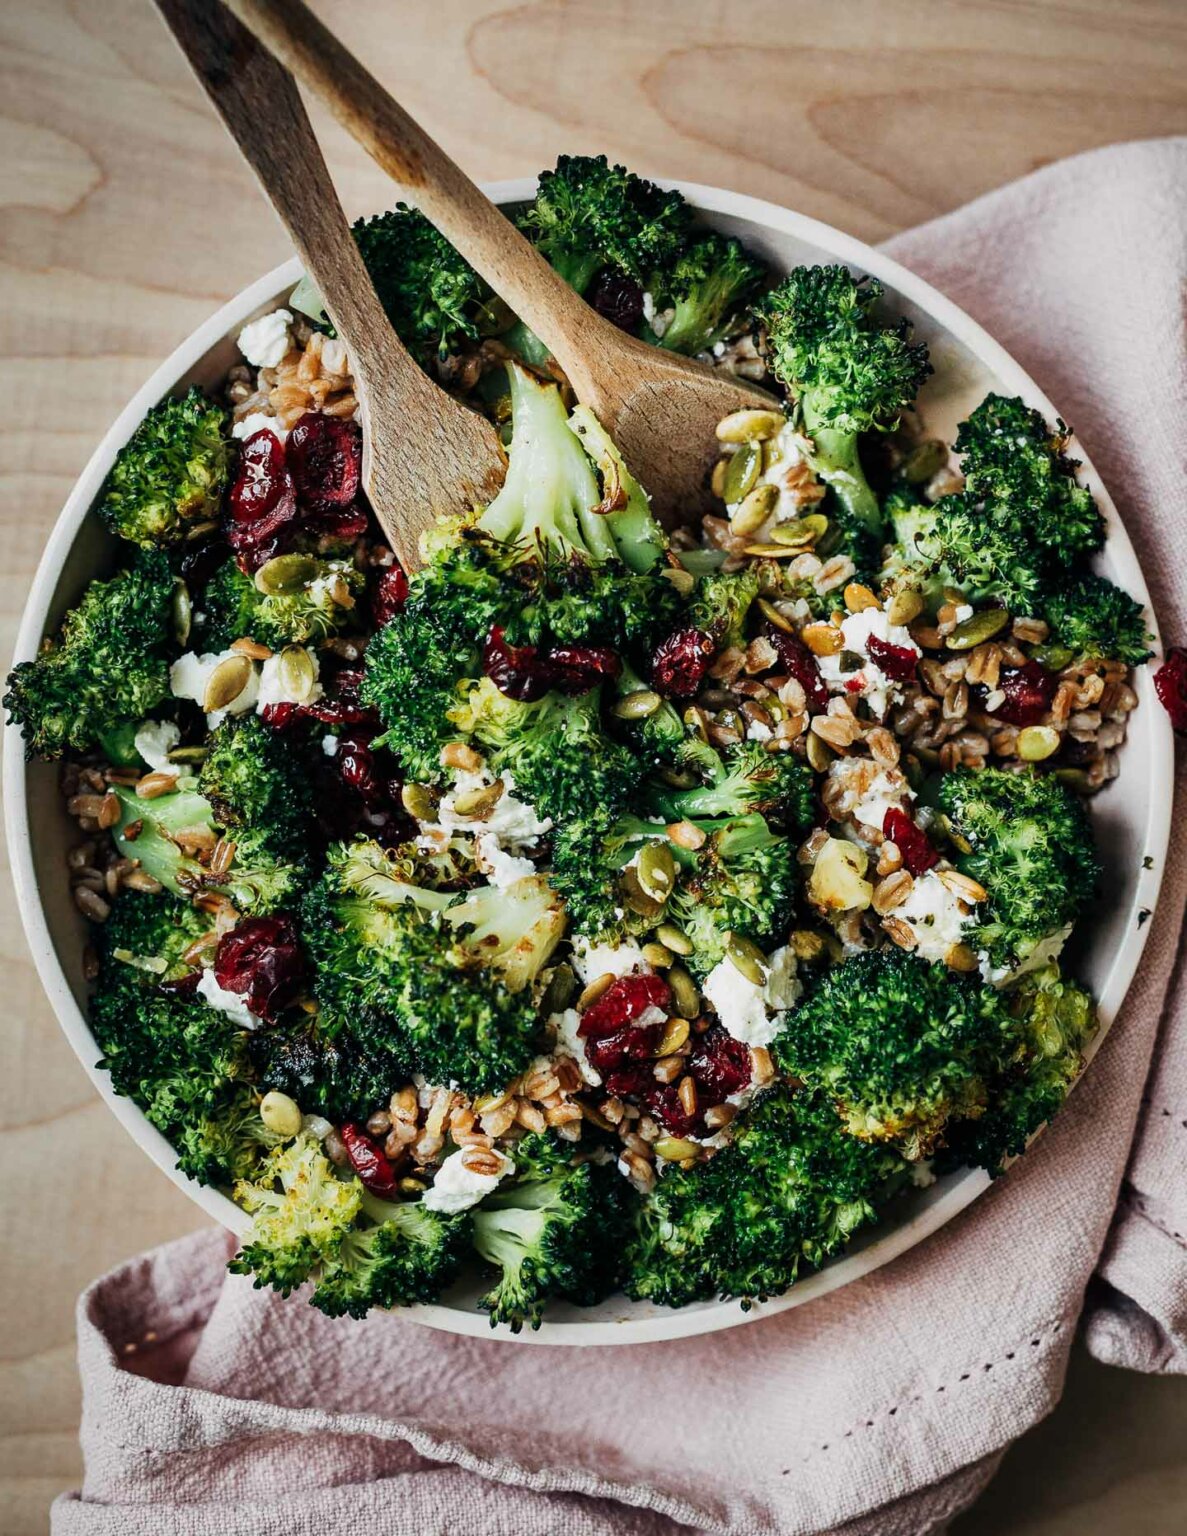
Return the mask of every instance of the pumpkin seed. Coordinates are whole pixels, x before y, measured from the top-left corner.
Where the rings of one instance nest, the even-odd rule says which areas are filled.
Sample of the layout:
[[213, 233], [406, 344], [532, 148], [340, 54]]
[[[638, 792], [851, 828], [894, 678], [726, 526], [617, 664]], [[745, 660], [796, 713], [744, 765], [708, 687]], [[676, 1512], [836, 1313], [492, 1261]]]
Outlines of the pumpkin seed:
[[432, 823], [436, 821], [439, 796], [429, 786], [421, 783], [405, 783], [401, 789], [401, 801], [404, 808], [417, 822]]
[[678, 955], [685, 956], [692, 953], [694, 946], [684, 933], [672, 923], [663, 923], [656, 929], [656, 937], [667, 949]]
[[701, 1005], [700, 993], [689, 972], [683, 967], [677, 964], [670, 968], [667, 979], [672, 992], [674, 1003], [681, 1017], [694, 1018], [699, 1013]]
[[318, 574], [319, 566], [312, 557], [297, 553], [290, 553], [274, 557], [261, 566], [255, 575], [254, 582], [257, 590], [266, 595], [291, 595], [302, 591]]
[[455, 796], [453, 803], [453, 808], [456, 814], [470, 820], [480, 820], [485, 818], [494, 808], [505, 792], [505, 787], [503, 779], [497, 779], [492, 784], [465, 791]]
[[786, 633], [794, 633], [794, 627], [788, 618], [777, 609], [769, 600], [759, 597], [757, 601], [757, 606], [770, 623], [776, 628]]
[[660, 574], [665, 579], [674, 587], [681, 596], [690, 597], [696, 585], [696, 579], [692, 572], [681, 566], [669, 566], [664, 568]]
[[316, 680], [315, 664], [311, 654], [305, 646], [287, 645], [280, 651], [277, 662], [278, 676], [285, 696], [297, 703], [306, 701], [311, 694]]
[[202, 708], [209, 714], [226, 708], [240, 696], [250, 681], [253, 670], [250, 660], [244, 656], [237, 654], [226, 658], [215, 667], [207, 681], [203, 696]]
[[642, 689], [626, 695], [614, 704], [611, 712], [618, 718], [629, 720], [636, 720], [648, 717], [656, 712], [662, 704], [662, 698], [652, 690]]
[[171, 606], [171, 617], [174, 638], [181, 647], [186, 646], [191, 632], [193, 609], [192, 601], [187, 584], [180, 579], [175, 582]]
[[901, 472], [903, 477], [909, 484], [916, 485], [925, 484], [948, 463], [948, 447], [941, 439], [930, 439], [917, 444], [908, 455], [903, 464]]
[[816, 543], [828, 529], [829, 521], [824, 515], [814, 513], [778, 525], [770, 535], [772, 542], [783, 546], [804, 547]]
[[173, 748], [167, 754], [168, 762], [181, 764], [204, 762], [209, 753], [209, 748], [203, 745], [192, 745]]
[[1042, 761], [1051, 756], [1060, 748], [1060, 735], [1052, 726], [1034, 725], [1025, 727], [1019, 731], [1017, 742], [1018, 755], [1024, 762], [1035, 762]]
[[654, 921], [661, 916], [663, 909], [663, 901], [658, 901], [644, 890], [639, 879], [636, 867], [628, 866], [621, 874], [619, 883], [623, 901], [628, 908], [639, 915]]
[[755, 533], [769, 518], [778, 502], [779, 496], [778, 486], [768, 484], [756, 484], [745, 496], [730, 519], [730, 531], [737, 536], [744, 537]]
[[1069, 647], [1055, 643], [1035, 645], [1030, 652], [1033, 659], [1039, 662], [1047, 671], [1060, 672], [1071, 663], [1075, 654]]
[[999, 634], [1010, 622], [1008, 611], [1001, 608], [989, 608], [974, 614], [957, 625], [946, 637], [946, 645], [948, 649], [956, 651], [970, 650]]
[[729, 505], [739, 503], [757, 483], [762, 463], [761, 450], [757, 444], [746, 443], [728, 459], [723, 476], [723, 500]]
[[713, 468], [711, 479], [711, 489], [713, 496], [719, 500], [725, 500], [725, 477], [730, 460], [723, 458], [716, 461]]
[[733, 412], [718, 423], [715, 433], [719, 441], [730, 443], [751, 443], [776, 436], [784, 426], [786, 419], [781, 411], [748, 408]]
[[923, 596], [916, 590], [905, 590], [896, 594], [891, 600], [887, 608], [887, 618], [892, 625], [907, 625], [919, 616], [925, 606]]
[[971, 973], [979, 970], [979, 962], [977, 954], [966, 943], [957, 943], [950, 947], [944, 958], [948, 967], [958, 972]]
[[635, 869], [639, 885], [643, 893], [662, 905], [671, 894], [675, 884], [675, 862], [667, 843], [653, 842], [648, 844], [641, 850], [635, 865]]
[[298, 1105], [290, 1096], [278, 1091], [270, 1091], [263, 1096], [259, 1108], [260, 1118], [267, 1129], [286, 1139], [296, 1136], [301, 1129], [302, 1115]]
[[880, 606], [878, 600], [872, 590], [863, 584], [855, 582], [849, 582], [844, 589], [843, 597], [846, 608], [850, 613], [855, 613]]
[[674, 957], [671, 951], [660, 942], [650, 942], [642, 946], [641, 953], [648, 964], [657, 970], [667, 970], [673, 962]]
[[665, 1161], [672, 1162], [683, 1162], [697, 1157], [700, 1149], [697, 1143], [685, 1139], [669, 1136], [659, 1137], [654, 1144], [656, 1155]]
[[809, 764], [814, 771], [820, 773], [827, 772], [832, 761], [833, 755], [822, 739], [813, 732], [809, 732], [806, 739], [806, 754]]
[[708, 742], [708, 734], [703, 712], [695, 706], [691, 706], [684, 711], [682, 718], [684, 725], [697, 739], [703, 742]]
[[688, 1039], [691, 1027], [688, 1019], [681, 1017], [672, 1017], [667, 1022], [662, 1036], [656, 1048], [655, 1055], [661, 1058], [672, 1054], [680, 1049]]
[[564, 1010], [570, 1005], [577, 990], [576, 977], [571, 967], [563, 962], [553, 970], [543, 995], [541, 1006], [545, 1017]]
[[766, 956], [758, 946], [740, 934], [730, 932], [726, 939], [726, 956], [743, 976], [757, 986], [765, 985], [767, 974]]

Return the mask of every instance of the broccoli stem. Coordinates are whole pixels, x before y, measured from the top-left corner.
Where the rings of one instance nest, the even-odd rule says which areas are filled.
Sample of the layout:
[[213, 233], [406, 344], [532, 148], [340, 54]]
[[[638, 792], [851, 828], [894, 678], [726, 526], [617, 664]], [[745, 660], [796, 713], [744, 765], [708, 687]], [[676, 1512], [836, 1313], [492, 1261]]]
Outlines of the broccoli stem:
[[811, 406], [810, 397], [805, 397], [801, 403], [805, 429], [814, 442], [813, 466], [829, 486], [849, 516], [880, 540], [884, 535], [884, 521], [877, 497], [869, 485], [860, 461], [857, 435], [838, 431], [823, 425]]

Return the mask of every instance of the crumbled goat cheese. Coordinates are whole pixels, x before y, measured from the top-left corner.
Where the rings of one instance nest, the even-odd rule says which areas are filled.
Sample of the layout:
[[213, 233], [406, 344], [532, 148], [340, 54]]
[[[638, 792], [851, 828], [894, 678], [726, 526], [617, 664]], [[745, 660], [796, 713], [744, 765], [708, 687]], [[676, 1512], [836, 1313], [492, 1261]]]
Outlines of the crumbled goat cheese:
[[231, 430], [232, 437], [244, 441], [263, 429], [269, 431], [282, 442], [286, 441], [288, 433], [281, 425], [278, 418], [261, 412], [251, 412], [233, 424]]
[[1050, 961], [1058, 959], [1072, 931], [1072, 925], [1068, 924], [1048, 935], [1037, 943], [1026, 958], [1014, 967], [993, 965], [988, 954], [983, 951], [979, 954], [979, 968], [982, 978], [993, 986], [998, 987], [1040, 968]]
[[285, 683], [285, 670], [279, 653], [270, 656], [263, 662], [258, 681], [258, 708], [262, 711], [266, 706], [286, 703], [307, 704], [315, 702], [323, 696], [324, 690], [319, 679], [319, 660], [316, 651], [307, 647], [306, 651], [313, 668], [313, 684], [307, 691], [298, 695], [288, 690]]
[[600, 1086], [602, 1080], [599, 1074], [587, 1060], [583, 1040], [578, 1033], [581, 1017], [576, 1009], [570, 1008], [550, 1016], [548, 1022], [556, 1031], [556, 1049], [559, 1054], [571, 1058], [577, 1065], [585, 1082], [591, 1086]]
[[323, 375], [345, 375], [349, 370], [349, 362], [345, 345], [340, 338], [325, 337], [322, 344], [320, 362]]
[[617, 945], [595, 944], [583, 936], [575, 936], [572, 943], [571, 965], [584, 986], [605, 973], [620, 978], [636, 972], [650, 973], [652, 969], [644, 957], [640, 948], [632, 943]]
[[339, 740], [337, 736], [332, 733], [328, 733], [321, 738], [321, 749], [324, 755], [329, 758], [333, 758], [337, 755], [339, 748]]
[[471, 1208], [494, 1190], [503, 1177], [514, 1171], [514, 1163], [498, 1151], [491, 1154], [500, 1159], [499, 1171], [489, 1174], [477, 1173], [467, 1167], [462, 1160], [465, 1153], [459, 1151], [446, 1158], [437, 1170], [433, 1183], [422, 1196], [423, 1208], [445, 1214], [455, 1214]]
[[262, 1021], [249, 1009], [241, 994], [220, 987], [212, 969], [204, 969], [200, 975], [196, 990], [210, 1007], [223, 1014], [233, 1023], [246, 1030], [255, 1030]]
[[653, 294], [649, 291], [645, 290], [641, 296], [641, 300], [643, 317], [649, 324], [654, 319], [656, 312], [656, 308]]
[[457, 770], [452, 790], [443, 797], [438, 808], [438, 826], [445, 830], [475, 835], [492, 834], [503, 849], [515, 853], [535, 847], [540, 837], [552, 828], [552, 820], [540, 818], [531, 803], [514, 796], [515, 781], [508, 772], [502, 775], [504, 790], [485, 819], [479, 820], [459, 816], [454, 809], [456, 799], [460, 794], [483, 788], [493, 782], [493, 776], [484, 768], [476, 771]]
[[953, 946], [962, 942], [964, 930], [973, 915], [966, 905], [940, 880], [936, 871], [932, 870], [916, 878], [907, 900], [894, 909], [892, 916], [907, 923], [916, 937], [916, 954], [925, 961], [942, 961]]
[[727, 957], [709, 973], [702, 990], [715, 1010], [724, 1028], [733, 1038], [753, 1046], [768, 1046], [782, 1031], [786, 1022], [785, 1015], [797, 1002], [802, 992], [794, 953], [786, 945], [770, 955], [764, 983], [757, 984], [744, 977]]
[[178, 726], [171, 722], [160, 722], [149, 719], [142, 723], [134, 737], [135, 749], [142, 759], [155, 771], [176, 771], [176, 765], [169, 762], [168, 753], [180, 743], [181, 735]]
[[259, 368], [274, 368], [279, 365], [291, 347], [289, 327], [294, 317], [287, 309], [279, 308], [248, 324], [240, 331], [237, 342], [240, 351], [250, 365]]
[[[807, 509], [801, 504], [799, 491], [789, 483], [789, 471], [798, 469], [805, 462], [807, 445], [795, 427], [789, 422], [782, 428], [777, 436], [764, 445], [764, 457], [765, 467], [761, 477], [762, 483], [775, 485], [779, 491], [779, 497], [769, 518], [754, 534], [755, 541], [764, 541], [775, 526], [802, 516]], [[798, 474], [790, 477], [799, 486]]]
[[764, 742], [771, 740], [773, 736], [773, 731], [771, 727], [756, 719], [751, 719], [747, 725], [746, 738], [751, 741]]
[[955, 611], [955, 621], [957, 624], [962, 623], [973, 616], [974, 608], [968, 604], [961, 604], [956, 606]]
[[[905, 626], [892, 624], [883, 610], [868, 608], [847, 616], [841, 626], [843, 650], [835, 655], [817, 657], [820, 673], [830, 691], [847, 695], [851, 698], [864, 697], [877, 718], [884, 717], [889, 704], [901, 697], [901, 684], [889, 678], [868, 654], [870, 637], [911, 652], [916, 657], [923, 655]], [[860, 668], [850, 671], [843, 670], [842, 657], [845, 651], [860, 656], [863, 662]]]
[[[173, 663], [170, 670], [170, 686], [173, 696], [202, 704], [210, 677], [218, 665], [240, 654], [228, 649], [218, 653], [202, 653], [186, 652]], [[214, 730], [229, 715], [238, 715], [255, 708], [259, 694], [259, 675], [253, 666], [242, 691], [223, 708], [206, 714], [208, 728]]]
[[914, 1188], [927, 1188], [936, 1183], [937, 1179], [934, 1169], [932, 1159], [924, 1159], [910, 1164], [910, 1181]]
[[479, 835], [475, 843], [476, 860], [480, 869], [487, 875], [490, 884], [501, 889], [511, 886], [519, 880], [535, 875], [537, 869], [529, 859], [506, 852], [495, 834], [488, 832]]
[[905, 809], [915, 796], [904, 774], [898, 768], [881, 768], [864, 788], [859, 787], [868, 771], [867, 760], [854, 758], [838, 758], [829, 765], [829, 780], [843, 786], [843, 792], [832, 808], [839, 819], [850, 818], [861, 826], [882, 831], [886, 813], [890, 809]]

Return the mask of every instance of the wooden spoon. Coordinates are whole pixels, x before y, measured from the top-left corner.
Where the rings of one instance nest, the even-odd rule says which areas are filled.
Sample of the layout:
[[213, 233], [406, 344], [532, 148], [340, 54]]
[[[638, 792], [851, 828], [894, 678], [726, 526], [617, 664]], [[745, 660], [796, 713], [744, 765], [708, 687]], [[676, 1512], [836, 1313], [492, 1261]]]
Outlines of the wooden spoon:
[[253, 170], [314, 280], [349, 355], [363, 426], [363, 483], [380, 524], [405, 569], [419, 566], [418, 536], [440, 516], [486, 504], [498, 490], [505, 473], [505, 457], [492, 425], [435, 384], [401, 345], [377, 299], [292, 77], [230, 13], [210, 0], [157, 0], [158, 7], [215, 107]]
[[592, 310], [463, 172], [299, 0], [225, 0], [229, 6], [300, 82], [320, 96], [339, 120], [552, 352], [580, 398], [601, 420], [662, 513], [685, 516], [705, 501], [709, 468], [716, 453], [714, 429], [719, 420], [737, 409], [774, 404], [767, 393], [698, 363], [630, 337]]

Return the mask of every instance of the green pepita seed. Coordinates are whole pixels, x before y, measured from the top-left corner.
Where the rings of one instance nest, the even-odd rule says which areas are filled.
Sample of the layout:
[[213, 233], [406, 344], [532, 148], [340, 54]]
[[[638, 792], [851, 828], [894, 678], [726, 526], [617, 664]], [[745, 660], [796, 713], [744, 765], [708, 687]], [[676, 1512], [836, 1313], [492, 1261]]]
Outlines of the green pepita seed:
[[699, 1014], [701, 1006], [701, 998], [700, 993], [689, 972], [681, 965], [673, 965], [669, 970], [667, 979], [672, 992], [674, 1005], [678, 1011], [679, 1016], [691, 1019]]
[[1010, 622], [1009, 614], [1005, 609], [991, 608], [977, 612], [956, 626], [946, 638], [947, 649], [957, 651], [970, 650], [998, 635]]
[[887, 608], [888, 621], [895, 625], [908, 625], [923, 612], [925, 604], [920, 592], [913, 590], [904, 590], [896, 594], [890, 601]]
[[765, 985], [767, 975], [766, 956], [758, 946], [740, 934], [729, 932], [726, 941], [726, 955], [737, 970], [748, 980], [758, 986]]
[[751, 443], [774, 437], [781, 431], [786, 419], [780, 411], [749, 408], [734, 412], [719, 422], [716, 428], [716, 435], [719, 441], [731, 443]]
[[794, 633], [794, 627], [790, 620], [783, 614], [769, 600], [759, 597], [757, 601], [757, 605], [762, 613], [774, 627], [786, 633]]
[[838, 660], [839, 669], [844, 673], [851, 673], [861, 670], [865, 664], [865, 659], [859, 653], [847, 650], [843, 650], [839, 653]]
[[674, 958], [673, 953], [660, 942], [650, 942], [642, 946], [640, 951], [647, 963], [657, 970], [666, 970], [672, 965]]
[[809, 732], [806, 736], [806, 755], [810, 766], [815, 772], [823, 773], [828, 771], [833, 756], [829, 749], [822, 739], [813, 732]]
[[237, 654], [226, 658], [217, 665], [210, 675], [204, 691], [202, 705], [205, 712], [209, 714], [223, 709], [236, 700], [248, 685], [253, 671], [251, 661], [245, 656]]
[[624, 868], [618, 882], [624, 904], [632, 911], [653, 921], [659, 919], [663, 910], [663, 902], [656, 900], [643, 889], [635, 866]]
[[203, 763], [209, 754], [209, 748], [203, 745], [192, 745], [173, 748], [166, 754], [170, 763], [184, 764]]
[[503, 779], [497, 779], [492, 784], [462, 792], [454, 797], [453, 808], [456, 814], [470, 820], [481, 820], [487, 817], [504, 794], [505, 786]]
[[693, 952], [694, 946], [684, 933], [674, 925], [667, 922], [659, 926], [656, 931], [656, 937], [669, 950], [678, 955], [685, 956]]
[[683, 597], [690, 597], [696, 585], [696, 579], [692, 572], [681, 566], [667, 566], [660, 573], [677, 591]]
[[745, 496], [730, 519], [730, 531], [738, 537], [748, 536], [756, 532], [769, 518], [779, 500], [779, 491], [777, 486], [768, 483], [756, 484]]
[[1060, 735], [1053, 727], [1040, 725], [1026, 726], [1018, 733], [1017, 744], [1018, 755], [1023, 761], [1030, 762], [1042, 761], [1054, 754], [1060, 746]]
[[688, 730], [700, 741], [707, 742], [708, 736], [706, 724], [703, 716], [703, 712], [694, 706], [691, 706], [683, 712], [683, 722]]
[[1033, 646], [1030, 653], [1033, 659], [1037, 661], [1048, 671], [1057, 672], [1061, 671], [1071, 663], [1075, 654], [1069, 647], [1055, 643]]
[[772, 541], [778, 544], [794, 547], [805, 547], [815, 544], [826, 531], [828, 527], [828, 519], [821, 514], [809, 514], [804, 517], [779, 524], [772, 531], [770, 536]]
[[661, 696], [651, 690], [642, 689], [626, 695], [614, 704], [611, 711], [616, 717], [627, 720], [636, 720], [648, 717], [658, 710], [662, 702]]
[[277, 663], [278, 675], [285, 696], [295, 702], [300, 703], [308, 699], [317, 680], [313, 657], [305, 646], [289, 645], [283, 648], [279, 654]]
[[657, 1156], [668, 1162], [683, 1162], [688, 1159], [697, 1157], [700, 1151], [698, 1144], [688, 1140], [671, 1136], [664, 1136], [657, 1139], [654, 1145]]
[[111, 956], [119, 963], [128, 965], [133, 968], [154, 975], [162, 975], [168, 968], [168, 961], [162, 956], [139, 956], [125, 948], [114, 948]]
[[570, 1005], [577, 991], [576, 977], [571, 967], [563, 962], [553, 970], [543, 995], [541, 1006], [545, 1017], [562, 1011]]
[[406, 783], [401, 789], [401, 800], [404, 808], [417, 822], [432, 823], [436, 821], [439, 797], [428, 785], [417, 783]]
[[739, 503], [757, 483], [761, 470], [762, 456], [760, 447], [754, 443], [744, 443], [727, 462], [722, 481], [724, 501], [729, 505]]
[[266, 595], [291, 595], [301, 592], [318, 574], [318, 563], [311, 557], [297, 552], [277, 556], [263, 564], [255, 574], [254, 583], [258, 591]]
[[278, 1135], [287, 1139], [296, 1136], [301, 1130], [302, 1118], [299, 1106], [289, 1095], [274, 1090], [266, 1093], [260, 1103], [259, 1109], [260, 1117], [267, 1129]]
[[175, 584], [172, 598], [171, 611], [172, 626], [174, 638], [180, 646], [185, 647], [191, 633], [193, 609], [192, 601], [187, 584], [179, 579]]
[[930, 439], [917, 444], [908, 455], [902, 466], [902, 476], [909, 484], [916, 485], [924, 484], [948, 463], [948, 447], [941, 439]]
[[654, 901], [663, 904], [671, 894], [675, 884], [675, 861], [667, 843], [654, 842], [646, 845], [641, 851], [635, 865], [639, 885], [643, 892]]
[[730, 460], [726, 458], [721, 458], [716, 461], [713, 468], [710, 485], [713, 496], [719, 500], [725, 500], [725, 477]]
[[1078, 768], [1061, 768], [1053, 771], [1052, 776], [1057, 779], [1069, 789], [1078, 793], [1086, 793], [1090, 788], [1088, 776], [1085, 770]]

